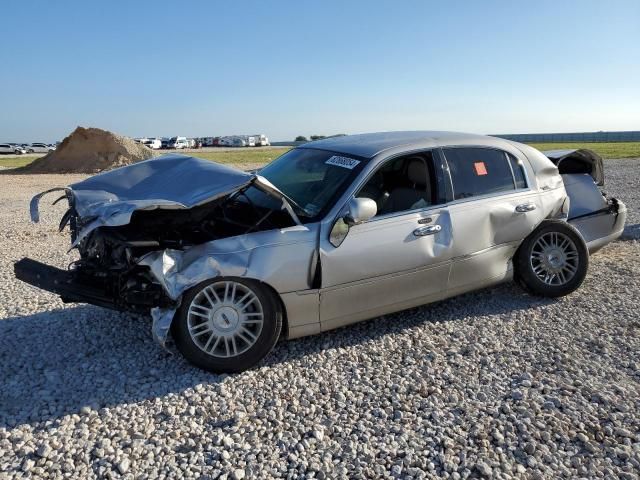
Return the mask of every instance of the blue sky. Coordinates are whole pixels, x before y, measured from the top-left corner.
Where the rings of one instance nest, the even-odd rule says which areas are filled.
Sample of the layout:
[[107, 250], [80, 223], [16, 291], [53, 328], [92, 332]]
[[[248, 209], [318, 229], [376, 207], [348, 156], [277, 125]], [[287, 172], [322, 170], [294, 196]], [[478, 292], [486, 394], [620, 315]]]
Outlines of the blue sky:
[[0, 102], [0, 141], [58, 141], [78, 125], [102, 127], [130, 136], [202, 136], [264, 132], [277, 141], [304, 135], [411, 129], [435, 129], [490, 133], [511, 133], [640, 129], [640, 1], [329, 1], [143, 2], [33, 1], [4, 1], [0, 49]]

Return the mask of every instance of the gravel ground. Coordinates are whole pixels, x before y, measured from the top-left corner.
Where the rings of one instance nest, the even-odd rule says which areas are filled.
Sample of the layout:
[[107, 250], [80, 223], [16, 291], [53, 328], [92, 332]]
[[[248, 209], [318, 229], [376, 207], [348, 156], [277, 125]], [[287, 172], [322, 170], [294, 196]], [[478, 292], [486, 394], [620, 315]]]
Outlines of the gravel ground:
[[24, 285], [13, 278], [12, 263], [26, 254], [61, 266], [69, 262], [67, 235], [55, 232], [63, 206], [43, 207], [43, 224], [29, 225], [27, 203], [32, 194], [82, 177], [68, 175], [0, 176], [0, 479], [24, 477], [123, 478], [418, 478], [514, 477], [529, 478], [638, 478], [640, 467], [640, 231], [640, 159], [636, 160], [606, 161], [607, 190], [627, 203], [630, 210], [626, 235], [593, 257], [587, 281], [577, 293], [557, 301], [529, 297], [510, 284], [392, 315], [314, 337], [280, 343], [262, 367], [234, 376], [207, 375], [155, 345], [150, 334], [150, 320], [83, 305], [64, 305], [54, 296]]

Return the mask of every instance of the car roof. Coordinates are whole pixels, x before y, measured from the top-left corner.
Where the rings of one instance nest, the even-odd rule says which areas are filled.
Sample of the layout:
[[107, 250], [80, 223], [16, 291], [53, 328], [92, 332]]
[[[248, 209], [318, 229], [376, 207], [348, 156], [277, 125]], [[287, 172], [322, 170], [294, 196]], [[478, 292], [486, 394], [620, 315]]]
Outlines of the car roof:
[[431, 148], [449, 145], [490, 145], [498, 147], [509, 145], [513, 146], [514, 142], [498, 138], [475, 134], [443, 131], [397, 131], [393, 132], [382, 132], [340, 136], [323, 139], [306, 143], [297, 148], [309, 148], [326, 150], [368, 158], [372, 158], [386, 150], [401, 148], [408, 150], [423, 148]]

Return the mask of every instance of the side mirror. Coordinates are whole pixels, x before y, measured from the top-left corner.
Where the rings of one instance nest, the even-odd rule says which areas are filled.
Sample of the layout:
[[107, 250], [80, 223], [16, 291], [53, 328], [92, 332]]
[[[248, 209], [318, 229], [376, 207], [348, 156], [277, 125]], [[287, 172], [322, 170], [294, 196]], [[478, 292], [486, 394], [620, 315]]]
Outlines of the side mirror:
[[335, 247], [339, 247], [346, 237], [351, 226], [367, 221], [376, 215], [377, 211], [377, 206], [376, 202], [368, 198], [354, 198], [349, 201], [347, 214], [343, 217], [337, 219], [332, 228], [330, 235], [329, 242]]
[[350, 226], [356, 225], [365, 222], [375, 216], [377, 212], [377, 205], [374, 200], [367, 198], [352, 198], [348, 204], [348, 212], [344, 218], [346, 223]]

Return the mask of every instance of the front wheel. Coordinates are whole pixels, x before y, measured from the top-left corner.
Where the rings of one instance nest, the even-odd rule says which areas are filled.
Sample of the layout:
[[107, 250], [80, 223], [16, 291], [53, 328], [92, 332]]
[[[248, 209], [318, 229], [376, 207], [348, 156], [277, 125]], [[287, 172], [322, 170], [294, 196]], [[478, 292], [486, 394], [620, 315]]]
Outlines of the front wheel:
[[582, 284], [587, 272], [589, 260], [589, 255], [587, 247], [580, 233], [570, 224], [556, 220], [546, 220], [523, 241], [514, 258], [514, 264], [516, 280], [531, 294], [546, 297], [558, 297], [567, 295], [575, 291]]
[[172, 334], [178, 348], [188, 361], [201, 368], [216, 373], [230, 373], [243, 371], [254, 366], [270, 352], [279, 338], [282, 325], [282, 312], [278, 301], [268, 288], [256, 281], [237, 278], [222, 278], [203, 282], [189, 290], [183, 297], [181, 306], [177, 312], [172, 323]]

